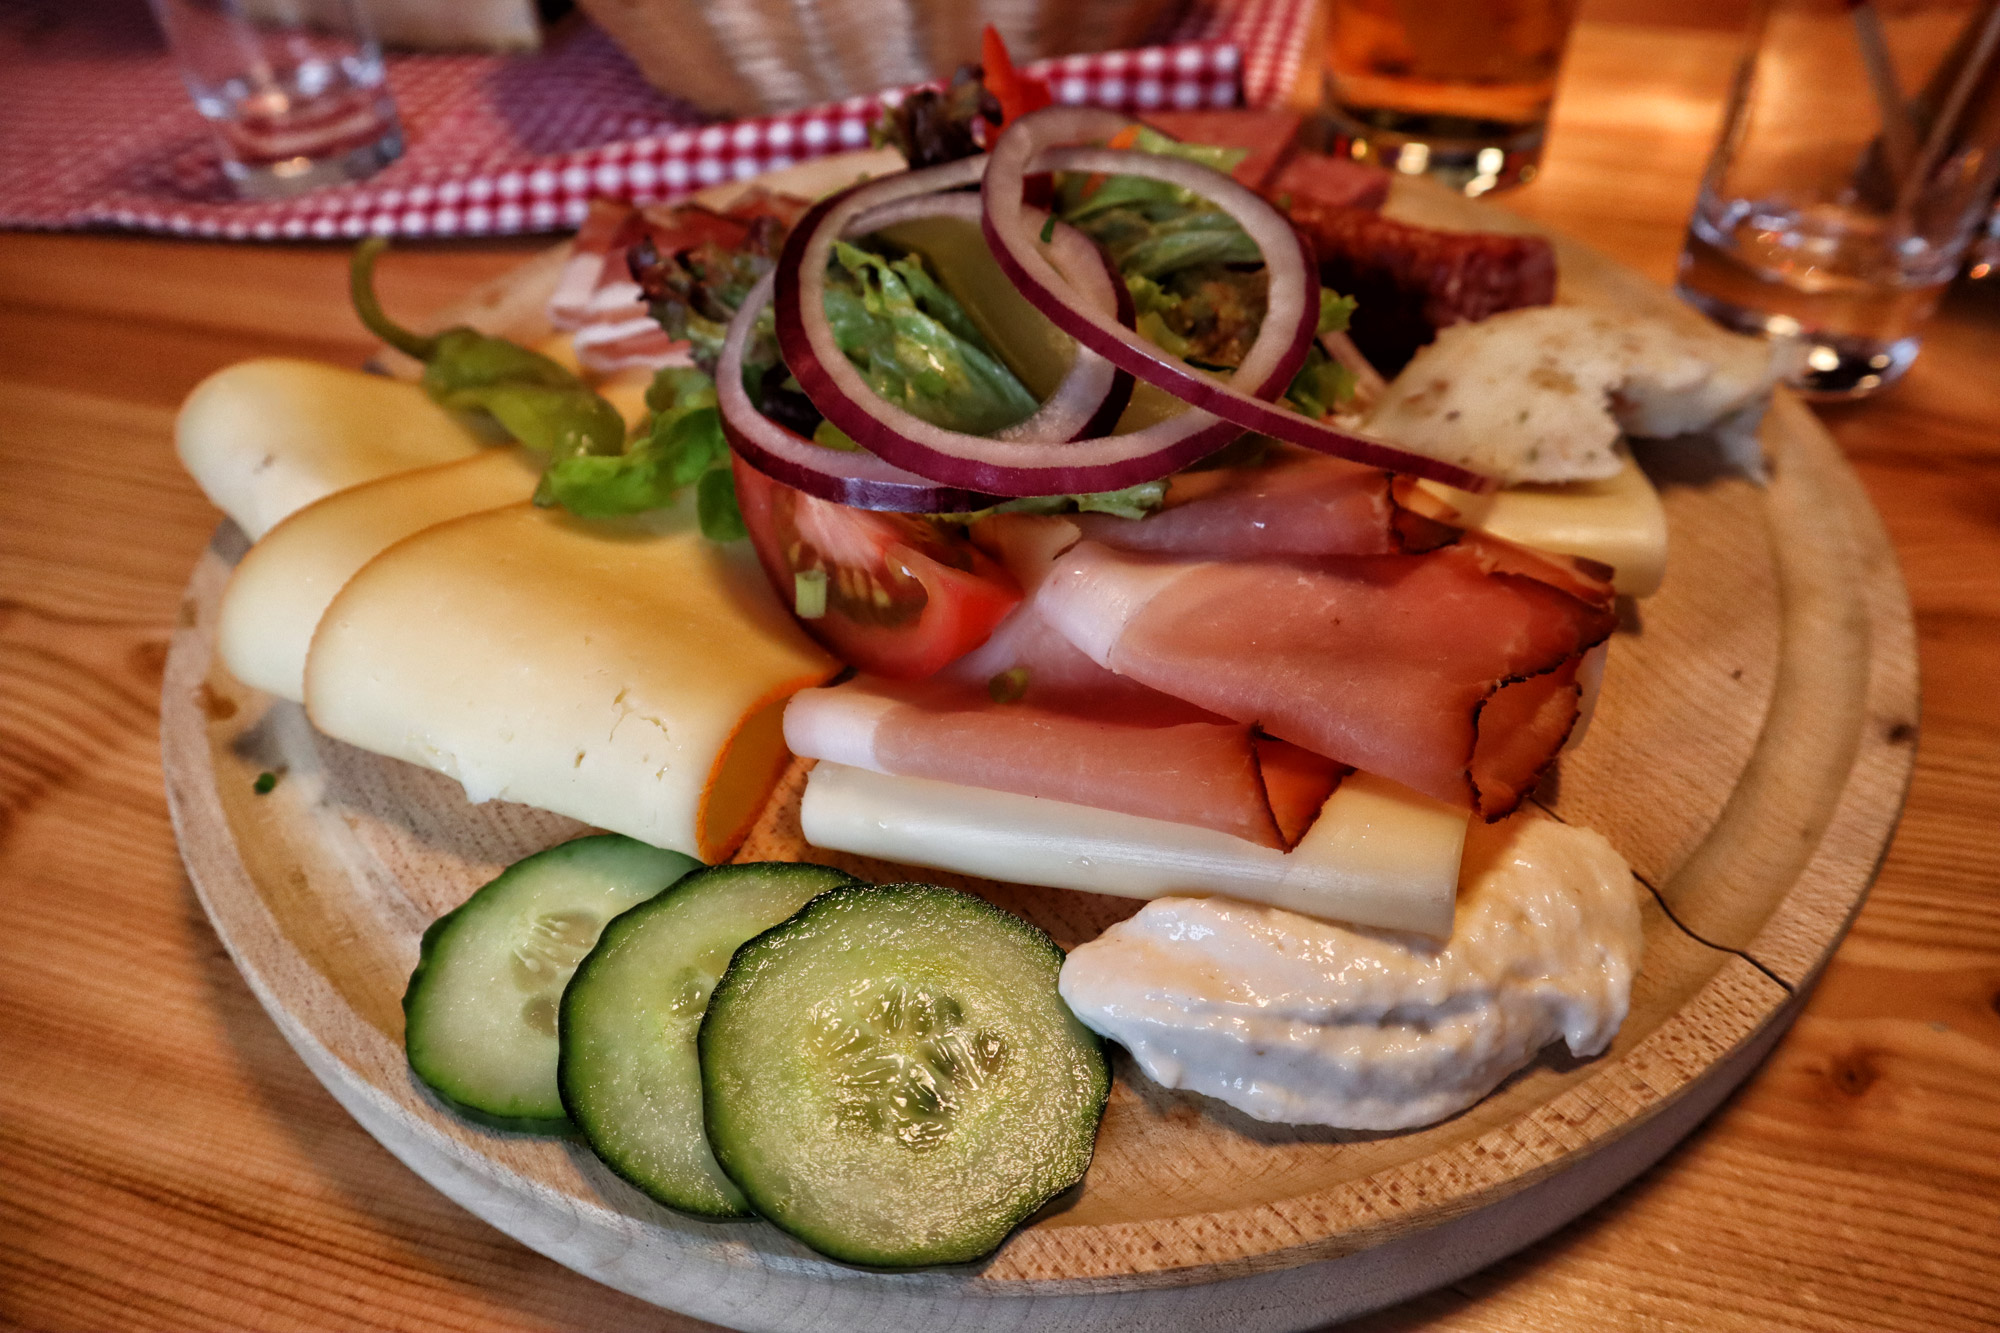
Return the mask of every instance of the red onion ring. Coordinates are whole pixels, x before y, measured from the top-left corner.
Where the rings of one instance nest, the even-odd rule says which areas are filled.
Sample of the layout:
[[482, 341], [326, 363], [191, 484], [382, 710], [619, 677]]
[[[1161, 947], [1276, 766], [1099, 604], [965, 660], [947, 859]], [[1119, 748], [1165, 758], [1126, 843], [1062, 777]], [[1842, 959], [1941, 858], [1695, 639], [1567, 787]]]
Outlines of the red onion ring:
[[965, 512], [999, 504], [1001, 498], [941, 485], [888, 463], [870, 453], [831, 449], [812, 443], [763, 415], [752, 402], [742, 380], [744, 357], [756, 320], [771, 300], [775, 274], [766, 274], [750, 291], [730, 323], [715, 372], [718, 409], [725, 438], [746, 463], [775, 480], [813, 496], [862, 509], [922, 513]]
[[[1053, 107], [1027, 115], [1008, 127], [990, 149], [982, 186], [983, 230], [996, 258], [1021, 291], [1063, 332], [1133, 375], [1239, 427], [1357, 462], [1478, 492], [1493, 490], [1496, 480], [1398, 447], [1391, 442], [1327, 425], [1269, 402], [1267, 358], [1284, 388], [1302, 364], [1318, 324], [1317, 267], [1309, 247], [1282, 212], [1228, 176], [1187, 160], [1146, 153], [1065, 145], [1112, 136], [1131, 123], [1118, 113], [1082, 107]], [[1231, 383], [1221, 383], [1080, 303], [1069, 281], [1034, 245], [1022, 208], [1027, 175], [1051, 170], [1131, 175], [1177, 185], [1208, 200], [1242, 227], [1266, 259], [1269, 298], [1262, 328]], [[780, 320], [784, 317], [784, 284], [780, 282]]]
[[[1134, 378], [1097, 354], [1078, 345], [1076, 363], [1048, 399], [1028, 417], [995, 433], [991, 438], [1003, 440], [1063, 440], [1106, 434], [1114, 427], [1129, 402]], [[1081, 298], [1095, 308], [1112, 310], [1118, 322], [1127, 326], [1136, 317], [1129, 292], [1108, 257], [1087, 236], [1066, 224], [1057, 223], [1050, 244], [1065, 274], [1078, 276]], [[880, 206], [858, 216], [846, 230], [845, 235], [867, 235], [905, 222], [943, 217], [982, 227], [984, 212], [982, 200], [969, 192], [916, 196]]]
[[[861, 184], [817, 204], [792, 232], [779, 261], [775, 294], [777, 337], [785, 363], [819, 411], [858, 444], [885, 461], [939, 483], [1007, 496], [1040, 496], [1118, 489], [1162, 477], [1222, 447], [1242, 433], [1240, 428], [1203, 412], [1184, 412], [1134, 433], [1070, 439], [1005, 439], [954, 432], [936, 426], [877, 396], [839, 349], [824, 313], [825, 272], [835, 238], [883, 205], [976, 180], [987, 160], [977, 158]], [[1256, 388], [1275, 395], [1289, 383], [1289, 371]], [[1083, 267], [1075, 282], [1084, 282], [1102, 263]], [[1073, 280], [1058, 274], [1068, 292]]]

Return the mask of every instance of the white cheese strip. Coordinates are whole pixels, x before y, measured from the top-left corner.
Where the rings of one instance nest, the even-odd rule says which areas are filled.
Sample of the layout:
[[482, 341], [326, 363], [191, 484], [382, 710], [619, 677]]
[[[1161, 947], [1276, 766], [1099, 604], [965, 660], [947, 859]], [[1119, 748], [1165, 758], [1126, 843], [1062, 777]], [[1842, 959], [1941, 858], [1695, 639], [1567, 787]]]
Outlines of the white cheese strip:
[[1211, 830], [1076, 805], [821, 762], [810, 773], [800, 811], [804, 837], [813, 846], [993, 879], [1135, 898], [1214, 893], [1328, 919], [1444, 937], [1449, 934], [1468, 815], [1384, 779], [1356, 773], [1343, 782], [1299, 845], [1288, 854]]
[[350, 579], [323, 616], [308, 659], [304, 693], [312, 722], [331, 737], [449, 774], [477, 801], [505, 797], [715, 861], [739, 841], [785, 763], [781, 709], [791, 693], [829, 678], [839, 665], [805, 636], [774, 596], [746, 543], [718, 546], [699, 534], [691, 494], [673, 508], [626, 520], [586, 521], [523, 503], [438, 524], [390, 547]]
[[395, 542], [443, 521], [529, 499], [535, 488], [541, 462], [523, 449], [496, 447], [460, 460], [388, 476], [334, 493], [294, 513], [271, 529], [242, 559], [224, 595], [218, 619], [217, 647], [230, 672], [244, 684], [296, 702], [303, 702], [305, 669], [312, 636], [327, 606], [356, 571]]
[[472, 427], [433, 403], [416, 384], [324, 364], [288, 358], [260, 358], [224, 368], [201, 382], [184, 402], [176, 422], [176, 443], [182, 462], [207, 496], [255, 540], [292, 512], [335, 491], [393, 473], [455, 460], [476, 453], [484, 443]]
[[1481, 496], [1425, 480], [1417, 484], [1455, 509], [1462, 524], [1523, 545], [1559, 554], [1582, 556], [1613, 566], [1616, 592], [1642, 598], [1657, 590], [1664, 577], [1667, 554], [1667, 522], [1660, 498], [1643, 472], [1629, 456], [1624, 456], [1618, 473], [1603, 480], [1511, 487]]

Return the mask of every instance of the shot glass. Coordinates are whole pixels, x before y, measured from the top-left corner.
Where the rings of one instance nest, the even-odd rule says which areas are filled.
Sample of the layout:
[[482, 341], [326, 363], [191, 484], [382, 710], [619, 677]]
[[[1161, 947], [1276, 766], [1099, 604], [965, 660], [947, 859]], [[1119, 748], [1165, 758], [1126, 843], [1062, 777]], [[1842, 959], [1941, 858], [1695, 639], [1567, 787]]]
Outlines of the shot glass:
[[1921, 328], [1963, 262], [2000, 178], [2000, 4], [1992, 0], [1765, 0], [1752, 21], [1748, 47], [1737, 74], [1721, 139], [1708, 166], [1679, 262], [1679, 293], [1717, 321], [1740, 331], [1797, 340], [1790, 382], [1808, 396], [1827, 400], [1864, 397], [1900, 379], [1917, 356]]
[[321, 186], [363, 179], [402, 154], [403, 137], [378, 45], [356, 0], [150, 0], [195, 104], [216, 134], [225, 173], [239, 194], [253, 198], [286, 197]]
[[1557, 77], [1576, 14], [1577, 0], [1327, 0], [1327, 42], [1322, 79], [1322, 128], [1332, 150], [1410, 174], [1429, 174], [1473, 196], [1531, 180], [1538, 169]]

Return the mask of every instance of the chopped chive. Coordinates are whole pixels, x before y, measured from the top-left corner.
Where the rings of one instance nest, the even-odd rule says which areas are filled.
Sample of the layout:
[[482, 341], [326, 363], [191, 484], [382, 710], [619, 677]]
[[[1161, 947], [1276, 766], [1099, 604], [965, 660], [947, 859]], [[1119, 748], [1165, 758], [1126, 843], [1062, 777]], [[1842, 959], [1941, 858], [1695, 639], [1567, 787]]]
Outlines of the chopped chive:
[[1029, 673], [1027, 667], [1017, 666], [994, 675], [988, 682], [989, 697], [996, 703], [1004, 704], [1018, 701], [1024, 697], [1029, 682]]
[[1053, 239], [1057, 218], [1051, 213], [1045, 222], [1040, 234], [1040, 239], [1043, 244], [1049, 244]]
[[279, 776], [273, 771], [265, 771], [260, 773], [253, 783], [253, 791], [260, 796], [270, 793], [276, 786]]
[[795, 574], [795, 613], [799, 618], [808, 620], [822, 618], [827, 612], [827, 572], [823, 569], [800, 571]]

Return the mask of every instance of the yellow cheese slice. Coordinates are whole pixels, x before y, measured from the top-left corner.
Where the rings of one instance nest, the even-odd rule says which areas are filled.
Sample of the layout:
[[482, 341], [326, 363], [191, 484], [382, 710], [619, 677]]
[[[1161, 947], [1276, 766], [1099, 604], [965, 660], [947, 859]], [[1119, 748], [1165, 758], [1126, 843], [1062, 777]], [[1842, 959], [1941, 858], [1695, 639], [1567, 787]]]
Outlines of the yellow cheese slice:
[[[484, 432], [471, 420], [438, 407], [415, 382], [293, 358], [260, 358], [225, 367], [200, 383], [183, 404], [176, 423], [176, 444], [184, 465], [210, 499], [255, 541], [293, 512], [336, 491], [393, 474], [463, 458], [504, 438], [496, 426]], [[620, 372], [595, 385], [634, 428], [647, 414], [644, 396], [651, 378], [646, 372]], [[578, 369], [570, 335], [554, 333], [536, 348], [572, 370]]]
[[1277, 851], [1221, 832], [1078, 805], [918, 778], [892, 776], [822, 760], [809, 775], [800, 811], [804, 836], [813, 846], [994, 879], [1142, 899], [1179, 895], [1223, 895], [1327, 919], [1448, 938], [1469, 815], [1379, 777], [1355, 772], [1342, 782], [1304, 838], [1290, 853]]
[[1627, 455], [1618, 474], [1604, 480], [1508, 487], [1482, 497], [1426, 480], [1417, 484], [1456, 510], [1461, 523], [1517, 543], [1560, 554], [1583, 556], [1613, 566], [1616, 592], [1641, 598], [1655, 592], [1664, 578], [1667, 550], [1667, 521], [1659, 496], [1638, 466]]
[[303, 702], [305, 666], [312, 636], [327, 606], [354, 573], [395, 542], [448, 519], [527, 500], [533, 493], [541, 468], [539, 458], [518, 447], [485, 449], [467, 458], [388, 476], [331, 494], [294, 513], [272, 528], [242, 559], [223, 597], [218, 620], [217, 647], [230, 672], [242, 683], [297, 702]]
[[453, 776], [475, 802], [500, 797], [534, 805], [710, 861], [722, 858], [739, 842], [786, 761], [781, 726], [783, 704], [796, 690], [828, 680], [839, 664], [806, 637], [775, 597], [746, 542], [720, 546], [700, 536], [690, 495], [673, 508], [629, 519], [588, 521], [522, 503], [430, 526], [387, 549], [350, 579], [322, 617], [306, 663], [305, 700], [312, 721], [329, 736]]
[[184, 465], [209, 498], [255, 540], [292, 512], [332, 492], [396, 472], [450, 461], [476, 453], [484, 442], [472, 427], [433, 403], [416, 384], [319, 363], [289, 358], [260, 358], [223, 368], [198, 385], [182, 406], [176, 424], [176, 444]]

